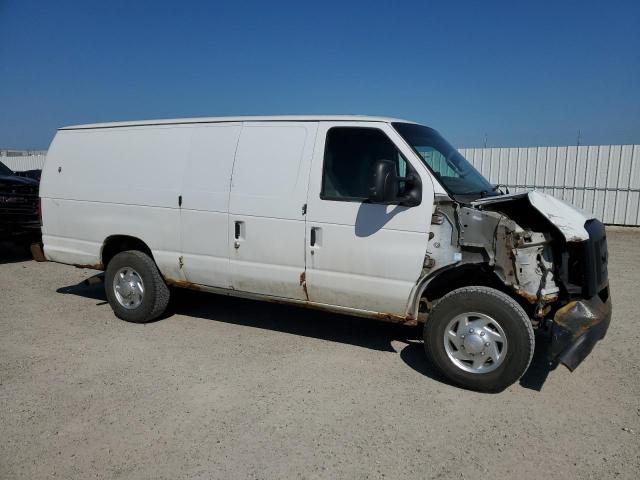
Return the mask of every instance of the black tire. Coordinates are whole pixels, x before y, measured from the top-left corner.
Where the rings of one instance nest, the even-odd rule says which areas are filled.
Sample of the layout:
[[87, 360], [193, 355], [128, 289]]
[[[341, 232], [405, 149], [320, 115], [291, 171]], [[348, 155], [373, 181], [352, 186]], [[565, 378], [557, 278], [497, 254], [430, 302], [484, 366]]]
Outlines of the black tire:
[[[520, 305], [513, 299], [504, 293], [489, 287], [473, 286], [454, 290], [440, 299], [429, 314], [424, 327], [424, 343], [427, 357], [447, 378], [457, 385], [473, 390], [485, 392], [499, 392], [515, 382], [526, 372], [534, 353], [534, 334], [530, 319]], [[447, 326], [456, 316], [471, 312], [476, 312], [493, 318], [500, 326], [506, 335], [508, 347], [504, 359], [494, 370], [484, 373], [469, 372], [456, 365], [446, 352], [444, 337]]]
[[[165, 310], [169, 302], [170, 292], [161, 275], [154, 261], [149, 255], [137, 250], [131, 250], [122, 252], [114, 256], [108, 264], [105, 275], [105, 288], [108, 301], [116, 316], [125, 321], [136, 323], [146, 323], [160, 316]], [[117, 299], [114, 287], [114, 277], [119, 270], [128, 267], [136, 271], [143, 281], [144, 289], [140, 305], [132, 309], [125, 308]]]

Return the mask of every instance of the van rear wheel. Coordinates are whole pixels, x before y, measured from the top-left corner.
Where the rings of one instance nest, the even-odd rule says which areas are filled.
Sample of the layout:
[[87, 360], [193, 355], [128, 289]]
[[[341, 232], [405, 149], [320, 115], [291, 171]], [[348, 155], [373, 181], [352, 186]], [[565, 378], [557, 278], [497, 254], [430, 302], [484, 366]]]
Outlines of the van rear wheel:
[[429, 315], [425, 324], [424, 335], [425, 350], [429, 358], [445, 376], [455, 383], [466, 388], [487, 392], [501, 391], [519, 379], [526, 371], [531, 361], [534, 351], [534, 334], [531, 322], [523, 308], [513, 299], [501, 291], [489, 287], [475, 286], [461, 288], [451, 292], [438, 301]]
[[119, 253], [113, 257], [107, 266], [105, 277], [105, 288], [108, 301], [117, 317], [126, 321], [137, 323], [146, 323], [160, 316], [165, 310], [168, 304], [170, 293], [154, 261], [149, 255], [137, 250], [131, 250]]

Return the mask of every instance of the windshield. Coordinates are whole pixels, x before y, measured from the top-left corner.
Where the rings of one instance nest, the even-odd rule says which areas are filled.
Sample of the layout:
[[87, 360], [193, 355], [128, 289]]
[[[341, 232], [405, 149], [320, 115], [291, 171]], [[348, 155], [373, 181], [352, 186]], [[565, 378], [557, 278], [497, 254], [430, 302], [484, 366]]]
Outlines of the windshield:
[[13, 171], [1, 162], [0, 163], [0, 175], [7, 176], [12, 176], [14, 175]]
[[468, 161], [435, 130], [421, 125], [404, 123], [393, 123], [394, 127], [398, 132], [416, 152], [437, 178], [447, 191], [455, 195], [477, 195], [482, 196], [495, 194], [494, 188]]

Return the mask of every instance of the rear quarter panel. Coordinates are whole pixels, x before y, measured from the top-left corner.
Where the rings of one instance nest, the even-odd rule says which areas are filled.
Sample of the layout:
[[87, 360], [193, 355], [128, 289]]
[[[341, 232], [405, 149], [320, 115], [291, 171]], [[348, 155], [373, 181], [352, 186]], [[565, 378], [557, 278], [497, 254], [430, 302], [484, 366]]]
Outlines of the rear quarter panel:
[[166, 274], [172, 273], [174, 278], [180, 278], [177, 265], [180, 247], [180, 221], [178, 198], [186, 151], [189, 147], [190, 131], [186, 126], [152, 126], [129, 128], [109, 128], [59, 131], [51, 145], [43, 171], [40, 194], [42, 199], [43, 233], [44, 252], [49, 260], [71, 264], [94, 265], [99, 263], [102, 245], [107, 237], [117, 234], [130, 235], [141, 239], [150, 247], [161, 270]]

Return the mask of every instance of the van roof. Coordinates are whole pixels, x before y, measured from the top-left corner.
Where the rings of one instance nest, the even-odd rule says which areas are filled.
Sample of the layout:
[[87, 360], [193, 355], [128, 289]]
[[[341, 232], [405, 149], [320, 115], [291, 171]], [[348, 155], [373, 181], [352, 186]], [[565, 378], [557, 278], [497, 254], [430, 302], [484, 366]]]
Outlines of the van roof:
[[60, 130], [107, 128], [137, 126], [183, 124], [204, 123], [239, 122], [250, 121], [310, 121], [354, 121], [381, 122], [388, 123], [393, 122], [416, 123], [410, 121], [388, 117], [384, 117], [349, 115], [293, 115], [289, 116], [243, 116], [186, 118], [132, 121], [88, 124], [68, 126], [60, 128]]

